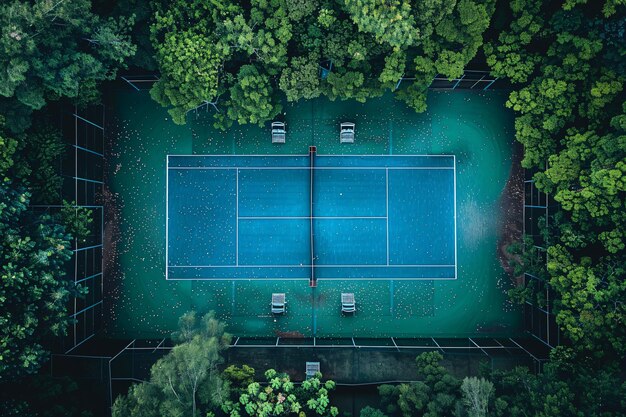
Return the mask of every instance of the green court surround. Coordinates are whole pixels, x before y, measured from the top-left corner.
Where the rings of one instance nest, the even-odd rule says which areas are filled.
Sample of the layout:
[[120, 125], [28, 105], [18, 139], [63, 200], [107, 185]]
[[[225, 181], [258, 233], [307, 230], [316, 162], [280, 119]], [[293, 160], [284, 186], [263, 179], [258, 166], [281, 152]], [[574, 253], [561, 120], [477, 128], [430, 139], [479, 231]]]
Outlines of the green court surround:
[[[108, 210], [116, 215], [118, 231], [109, 223], [106, 232], [108, 250], [116, 242], [114, 257], [107, 259], [105, 289], [107, 302], [104, 320], [107, 334], [112, 337], [127, 338], [164, 337], [175, 329], [179, 315], [190, 309], [201, 311], [215, 310], [228, 324], [230, 332], [239, 336], [326, 337], [510, 337], [522, 334], [522, 311], [507, 301], [506, 291], [511, 285], [496, 256], [502, 216], [500, 199], [510, 173], [513, 141], [513, 116], [504, 107], [506, 92], [430, 92], [427, 113], [416, 114], [388, 95], [365, 104], [318, 99], [286, 106], [287, 144], [271, 145], [269, 127], [237, 126], [226, 132], [218, 132], [211, 127], [211, 118], [206, 113], [192, 114], [186, 126], [174, 126], [165, 110], [151, 100], [148, 93], [121, 88], [113, 94], [107, 106], [108, 152], [107, 184], [115, 202]], [[353, 280], [321, 281], [316, 289], [301, 281], [165, 281], [165, 155], [242, 154], [303, 154], [314, 144], [320, 154], [455, 154], [457, 167], [458, 279], [454, 281], [359, 281]], [[274, 318], [269, 313], [269, 299], [272, 292], [287, 292], [288, 310], [286, 316]], [[341, 292], [355, 292], [358, 311], [354, 317], [339, 314]], [[339, 144], [338, 126], [341, 121], [356, 121], [356, 143]]]

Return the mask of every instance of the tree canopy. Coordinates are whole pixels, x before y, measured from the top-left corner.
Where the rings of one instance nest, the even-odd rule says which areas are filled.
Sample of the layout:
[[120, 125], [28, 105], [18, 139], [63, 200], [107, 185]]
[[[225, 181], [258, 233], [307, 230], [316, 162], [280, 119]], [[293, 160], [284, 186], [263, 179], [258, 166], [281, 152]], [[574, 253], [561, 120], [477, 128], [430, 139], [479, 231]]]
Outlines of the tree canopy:
[[263, 123], [274, 118], [281, 110], [281, 102], [315, 98], [324, 95], [332, 99], [365, 101], [395, 87], [403, 77], [412, 78], [396, 95], [419, 113], [425, 110], [426, 89], [438, 73], [453, 79], [461, 76], [466, 65], [477, 53], [495, 7], [495, 1], [462, 0], [451, 2], [438, 1], [428, 2], [349, 0], [334, 2], [287, 0], [255, 0], [250, 3], [224, 0], [210, 2], [177, 0], [159, 5], [151, 31], [161, 78], [152, 90], [153, 98], [168, 109], [176, 123], [184, 123], [188, 112], [204, 104], [219, 102], [216, 126], [225, 129], [233, 123]]
[[[435, 74], [457, 79], [473, 59], [484, 60], [494, 75], [513, 83], [506, 106], [515, 112], [515, 137], [524, 147], [523, 167], [533, 172], [537, 188], [551, 196], [551, 211], [542, 238], [545, 252], [528, 238], [510, 249], [520, 255], [517, 273], [529, 272], [549, 285], [555, 298], [547, 307], [533, 280], [511, 291], [511, 299], [522, 303], [531, 300], [552, 311], [570, 347], [557, 347], [539, 375], [522, 368], [461, 379], [448, 371], [435, 351], [417, 357], [420, 382], [380, 386], [381, 408], [364, 408], [361, 416], [602, 416], [618, 415], [626, 407], [622, 369], [626, 347], [626, 281], [626, 44], [624, 40], [626, 7], [621, 0], [548, 2], [539, 0], [515, 0], [496, 4], [495, 0], [410, 1], [406, 0], [226, 0], [118, 1], [113, 7], [104, 1], [7, 0], [0, 5], [0, 278], [0, 381], [38, 372], [48, 355], [43, 340], [63, 334], [70, 320], [65, 307], [69, 298], [85, 292], [64, 277], [73, 239], [84, 239], [89, 232], [89, 213], [57, 198], [63, 181], [55, 166], [66, 146], [47, 120], [30, 127], [32, 114], [63, 98], [81, 106], [99, 100], [99, 83], [116, 78], [117, 70], [129, 64], [161, 73], [150, 94], [181, 125], [189, 111], [212, 102], [216, 107], [215, 126], [227, 130], [233, 123], [262, 125], [281, 113], [285, 102], [321, 97], [362, 102], [389, 92], [419, 113], [426, 110], [426, 92]], [[233, 417], [301, 414], [337, 417], [329, 395], [336, 385], [317, 376], [298, 386], [285, 374], [268, 369], [263, 382], [255, 381], [255, 370], [245, 366], [218, 371], [230, 336], [213, 313], [201, 318], [192, 312], [181, 318], [178, 331], [171, 337], [178, 345], [151, 368], [150, 382], [136, 385], [112, 407], [115, 416], [207, 415], [227, 413]], [[63, 204], [60, 216], [29, 209], [32, 204]], [[14, 413], [25, 413], [28, 406], [16, 403]]]
[[337, 408], [330, 405], [329, 393], [335, 388], [335, 383], [331, 380], [323, 382], [319, 373], [313, 377], [305, 380], [299, 387], [295, 385], [287, 374], [278, 372], [273, 369], [269, 369], [264, 373], [266, 384], [262, 385], [258, 382], [252, 382], [232, 401], [227, 401], [223, 406], [223, 411], [227, 412], [231, 417], [239, 417], [247, 415], [253, 417], [286, 416], [300, 416], [304, 415], [326, 417], [337, 417], [339, 412]]
[[63, 97], [69, 97], [80, 103], [93, 102], [99, 95], [97, 87], [99, 81], [115, 79], [117, 68], [123, 65], [126, 59], [134, 54], [135, 48], [127, 34], [133, 19], [133, 15], [116, 19], [101, 17], [91, 11], [91, 0], [59, 1], [38, 0], [34, 1], [10, 0], [0, 5], [0, 94], [0, 111], [4, 108], [23, 117], [7, 118], [7, 127], [15, 132], [22, 131], [29, 123], [27, 116], [34, 110], [41, 109], [48, 102]]
[[[626, 259], [626, 180], [626, 132], [625, 128], [626, 112], [626, 47], [623, 41], [624, 21], [624, 6], [589, 7], [585, 2], [566, 2], [562, 8], [548, 9], [544, 2], [530, 0], [511, 2], [510, 9], [513, 23], [484, 48], [494, 75], [505, 76], [517, 84], [506, 105], [518, 114], [515, 121], [516, 137], [524, 146], [523, 167], [533, 171], [536, 188], [549, 194], [554, 200], [544, 240], [548, 262], [544, 273], [539, 272], [549, 283], [557, 298], [551, 307], [564, 334], [585, 355], [622, 357], [626, 351], [626, 334], [624, 330], [626, 287], [624, 282]], [[537, 264], [527, 257], [526, 269], [536, 269]]]
[[443, 356], [437, 352], [422, 353], [416, 359], [420, 381], [395, 385], [382, 385], [378, 387], [382, 409], [367, 408], [362, 410], [361, 417], [406, 417], [419, 415], [427, 417], [452, 416], [487, 417], [564, 416], [618, 416], [626, 404], [623, 400], [626, 388], [620, 375], [619, 367], [615, 364], [594, 370], [594, 360], [589, 359], [572, 362], [573, 350], [561, 347], [552, 352], [550, 361], [541, 373], [533, 373], [526, 367], [518, 367], [508, 370], [493, 370], [487, 366], [482, 368], [479, 376], [465, 377], [461, 380], [453, 375], [447, 367], [443, 366]]
[[211, 312], [200, 318], [192, 311], [182, 316], [179, 321], [179, 330], [172, 335], [177, 344], [172, 350], [154, 364], [151, 369], [149, 382], [133, 385], [127, 395], [119, 396], [115, 401], [112, 411], [113, 417], [204, 416], [209, 411], [217, 409], [227, 400], [229, 393], [228, 384], [221, 376], [217, 366], [223, 362], [222, 354], [230, 342], [231, 336], [225, 332], [225, 325], [215, 318], [215, 314]]
[[71, 255], [71, 237], [59, 216], [36, 212], [29, 208], [31, 197], [29, 187], [33, 171], [17, 151], [21, 147], [17, 140], [5, 135], [0, 135], [0, 153], [2, 157], [0, 165], [0, 275], [2, 282], [0, 291], [0, 380], [35, 373], [47, 359], [49, 352], [42, 346], [46, 337], [64, 335], [70, 320], [66, 306], [70, 296], [79, 296], [83, 291], [71, 281], [65, 279], [65, 266]]

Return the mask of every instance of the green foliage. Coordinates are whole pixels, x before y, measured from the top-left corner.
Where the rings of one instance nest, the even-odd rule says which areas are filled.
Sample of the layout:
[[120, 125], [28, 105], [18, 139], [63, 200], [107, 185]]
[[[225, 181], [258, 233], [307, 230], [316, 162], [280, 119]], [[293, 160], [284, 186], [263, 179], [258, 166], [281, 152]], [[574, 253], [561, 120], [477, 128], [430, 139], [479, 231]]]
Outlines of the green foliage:
[[150, 92], [153, 99], [165, 106], [172, 105], [174, 107], [168, 111], [176, 124], [184, 124], [186, 113], [203, 103], [212, 100], [216, 97], [218, 88], [218, 69], [222, 62], [224, 51], [205, 37], [186, 31], [181, 33], [168, 33], [164, 41], [157, 49], [157, 57], [159, 61], [162, 73], [161, 79], [154, 85]]
[[237, 76], [237, 81], [230, 89], [230, 98], [227, 103], [228, 109], [226, 115], [219, 115], [217, 126], [226, 129], [235, 121], [240, 124], [253, 123], [262, 126], [267, 121], [272, 119], [282, 110], [282, 106], [274, 101], [273, 92], [268, 75], [260, 73], [254, 65], [243, 65]]
[[[207, 102], [212, 102], [222, 94], [228, 94], [226, 114], [218, 114], [217, 126], [225, 128], [234, 122], [261, 124], [275, 116], [281, 109], [273, 100], [273, 88], [268, 77], [277, 75], [287, 62], [287, 44], [291, 38], [291, 29], [284, 1], [254, 1], [248, 15], [240, 5], [225, 1], [206, 2], [177, 0], [158, 10], [151, 32], [157, 60], [162, 76], [151, 91], [151, 96], [163, 106], [171, 107], [169, 111], [176, 123], [183, 124], [187, 112]], [[256, 61], [256, 65], [246, 64], [252, 60]]]
[[59, 204], [62, 184], [63, 180], [60, 174], [60, 163], [65, 153], [66, 146], [63, 141], [59, 132], [50, 128], [44, 124], [38, 124], [36, 128], [30, 130], [23, 136], [24, 148], [22, 152], [20, 152], [23, 157], [23, 162], [28, 165], [30, 172], [28, 179], [29, 186], [32, 196], [32, 204]]
[[[421, 380], [410, 384], [382, 385], [378, 387], [381, 402], [386, 414], [395, 417], [424, 416], [428, 417], [451, 416], [484, 417], [488, 416], [503, 417], [551, 416], [586, 417], [603, 417], [622, 416], [626, 388], [618, 364], [608, 362], [600, 363], [595, 359], [577, 355], [572, 348], [558, 347], [551, 352], [551, 358], [540, 373], [535, 373], [524, 367], [517, 367], [510, 370], [494, 370], [486, 366], [481, 377], [465, 377], [462, 382], [452, 376], [448, 370], [441, 365], [442, 356], [437, 352], [422, 353], [416, 360]], [[383, 411], [368, 407], [361, 412], [361, 417], [370, 416], [384, 417]]]
[[319, 12], [318, 18], [317, 21], [318, 23], [322, 28], [329, 29], [337, 20], [333, 11], [333, 10], [325, 8], [321, 8]]
[[[15, 155], [19, 148], [19, 142], [11, 137], [7, 137], [4, 135], [0, 135], [0, 180], [3, 182], [7, 182], [12, 179], [9, 177], [14, 177], [18, 175], [13, 172], [15, 164]], [[4, 122], [0, 115], [0, 127], [4, 127]], [[26, 174], [31, 173], [28, 170]]]
[[113, 406], [112, 413], [113, 417], [154, 417], [166, 415], [171, 416], [196, 416], [205, 415], [208, 411], [216, 409], [227, 401], [229, 394], [228, 384], [222, 380], [218, 367], [223, 361], [222, 354], [229, 344], [231, 336], [225, 332], [225, 325], [215, 318], [215, 314], [211, 312], [198, 319], [195, 312], [188, 312], [179, 320], [179, 331], [172, 337], [179, 342], [171, 351], [152, 366], [150, 381], [132, 386], [127, 395], [118, 397]]
[[622, 415], [626, 387], [615, 366], [606, 364], [602, 366], [585, 358], [576, 358], [570, 348], [559, 347], [551, 352], [551, 359], [540, 374], [531, 373], [527, 368], [519, 367], [509, 371], [497, 371], [489, 373], [488, 377], [494, 385], [497, 396], [494, 402], [496, 416], [519, 417], [531, 415], [536, 416], [577, 416], [605, 417]]
[[406, 67], [406, 53], [402, 51], [396, 51], [385, 57], [385, 65], [379, 77], [382, 86], [386, 87], [393, 90], [398, 82], [404, 75]]
[[620, 353], [625, 351], [626, 332], [621, 322], [626, 312], [621, 300], [626, 290], [622, 277], [626, 275], [626, 269], [620, 257], [609, 255], [605, 256], [598, 262], [593, 262], [591, 257], [585, 256], [577, 259], [563, 246], [558, 244], [548, 248], [549, 261], [548, 270], [551, 276], [550, 284], [561, 296], [558, 305], [557, 321], [561, 327], [580, 350], [588, 350], [595, 356], [603, 356], [613, 350]]
[[541, 55], [535, 53], [528, 47], [542, 29], [544, 22], [541, 10], [542, 0], [516, 0], [508, 3], [514, 16], [507, 29], [499, 33], [497, 42], [485, 43], [484, 49], [488, 64], [492, 70], [492, 74], [499, 77], [505, 77], [514, 82], [526, 82], [541, 60]]
[[339, 98], [343, 100], [353, 99], [359, 102], [365, 102], [369, 96], [368, 92], [364, 87], [365, 80], [362, 73], [354, 71], [349, 71], [342, 74], [332, 72], [326, 79], [328, 86], [327, 95], [332, 100]]
[[289, 19], [295, 22], [298, 22], [302, 20], [306, 17], [312, 15], [319, 6], [319, 0], [285, 0], [286, 8]]
[[155, 51], [150, 40], [150, 24], [152, 20], [154, 12], [154, 7], [152, 2], [143, 0], [125, 0], [115, 2], [115, 8], [112, 13], [116, 16], [134, 16], [134, 23], [131, 29], [130, 36], [136, 46], [136, 53], [127, 59], [128, 67], [135, 67], [150, 71], [154, 71], [157, 67], [156, 62], [154, 57]]
[[296, 387], [287, 374], [282, 374], [270, 369], [265, 372], [266, 385], [262, 385], [257, 382], [250, 383], [244, 392], [234, 401], [227, 401], [223, 406], [223, 410], [233, 417], [244, 415], [263, 417], [273, 416], [306, 415], [312, 415], [328, 417], [336, 417], [338, 413], [337, 408], [330, 405], [329, 392], [333, 390], [336, 384], [332, 381], [321, 382], [321, 373], [303, 382], [300, 387]]
[[[507, 249], [508, 253], [514, 256], [511, 262], [515, 271], [513, 271], [515, 277], [519, 277], [526, 273], [528, 273], [536, 277], [544, 279], [547, 279], [547, 274], [545, 262], [545, 250], [536, 246], [534, 240], [529, 236], [525, 236], [521, 242], [513, 242]], [[543, 223], [540, 219], [539, 223], [540, 225]]]
[[494, 387], [492, 383], [483, 378], [469, 377], [464, 377], [461, 387], [463, 402], [466, 408], [469, 417], [486, 417], [488, 414], [488, 408], [490, 401], [494, 394]]
[[421, 354], [416, 358], [416, 362], [421, 381], [410, 383], [404, 383], [396, 386], [388, 385], [379, 385], [379, 393], [386, 412], [391, 415], [400, 415], [404, 417], [411, 417], [417, 415], [428, 417], [435, 417], [445, 415], [453, 415], [459, 407], [461, 382], [447, 371], [441, 364], [443, 357], [439, 352], [426, 352]]
[[77, 382], [66, 377], [53, 377], [44, 374], [25, 377], [0, 385], [0, 407], [3, 417], [92, 417], [97, 409], [97, 395], [90, 395], [89, 391], [80, 386]]
[[23, 187], [13, 187], [10, 181], [4, 181], [0, 186], [0, 276], [2, 283], [0, 290], [0, 379], [4, 379], [36, 372], [48, 356], [42, 345], [42, 340], [49, 336], [65, 334], [69, 320], [66, 305], [71, 295], [78, 296], [81, 291], [73, 283], [63, 278], [65, 271], [65, 264], [71, 257], [69, 237], [62, 226], [56, 223], [54, 218], [47, 214], [37, 214], [28, 210], [30, 195]]
[[63, 201], [63, 206], [61, 210], [61, 218], [66, 230], [72, 238], [79, 242], [85, 242], [87, 238], [91, 233], [90, 225], [93, 223], [93, 212], [88, 208], [77, 206], [75, 202], [71, 202]]
[[399, 91], [397, 95], [397, 98], [402, 101], [408, 106], [413, 109], [418, 113], [422, 113], [426, 111], [427, 105], [427, 87], [417, 84], [413, 84], [408, 87]]
[[[256, 0], [249, 3], [220, 0], [209, 2], [176, 0], [172, 2], [156, 2], [157, 13], [151, 31], [157, 62], [162, 75], [151, 91], [153, 98], [168, 109], [176, 123], [184, 123], [187, 112], [203, 104], [220, 99], [220, 109], [215, 115], [217, 127], [227, 129], [233, 122], [262, 124], [271, 119], [280, 111], [278, 91], [282, 91], [288, 101], [314, 98], [324, 95], [332, 99], [352, 99], [362, 102], [381, 95], [386, 89], [393, 90], [399, 79], [405, 75], [416, 80], [398, 90], [398, 98], [421, 113], [426, 109], [426, 90], [438, 72], [451, 78], [460, 77], [466, 65], [476, 55], [494, 8], [494, 2], [465, 0], [450, 2], [439, 0], [428, 2], [352, 0], [332, 2], [293, 0]], [[331, 72], [320, 78], [321, 63]]]
[[374, 35], [379, 43], [385, 42], [394, 47], [400, 47], [412, 45], [419, 35], [419, 30], [417, 28], [410, 1], [404, 0], [395, 0], [382, 2], [375, 0], [343, 0], [347, 11], [360, 31], [370, 33]]
[[361, 409], [359, 416], [362, 417], [387, 417], [387, 415], [380, 410], [378, 409], [368, 406]]
[[279, 87], [285, 94], [287, 101], [292, 102], [302, 99], [312, 99], [320, 96], [321, 92], [318, 59], [314, 56], [296, 57], [292, 58], [290, 66], [284, 69], [280, 77]]
[[[526, 82], [511, 93], [507, 105], [517, 113], [515, 124], [516, 137], [524, 146], [523, 166], [537, 171], [534, 177], [537, 188], [549, 194], [559, 206], [553, 205], [543, 237], [547, 253], [547, 270], [538, 276], [547, 282], [554, 293], [551, 308], [564, 335], [573, 342], [577, 352], [596, 357], [622, 357], [626, 350], [626, 333], [623, 328], [625, 287], [623, 280], [626, 257], [626, 219], [624, 215], [626, 196], [626, 125], [624, 56], [626, 49], [623, 39], [623, 20], [617, 17], [615, 5], [607, 3], [604, 9], [587, 7], [584, 1], [566, 1], [561, 9], [545, 7], [542, 2], [532, 0], [510, 2], [513, 19], [510, 28], [499, 34], [498, 40], [484, 48], [494, 75], [509, 77], [512, 82]], [[510, 293], [517, 301], [532, 300], [540, 288], [520, 287]], [[527, 270], [537, 263], [523, 255], [521, 260]], [[546, 413], [556, 410], [557, 406], [546, 404]], [[571, 395], [564, 391], [563, 399]]]
[[244, 389], [249, 385], [253, 383], [255, 375], [255, 370], [251, 367], [245, 364], [241, 367], [233, 365], [228, 366], [223, 372], [223, 378], [231, 383], [232, 386]]
[[433, 36], [425, 39], [423, 48], [425, 53], [425, 58], [433, 62], [438, 72], [450, 78], [456, 78], [462, 76], [462, 70], [465, 66], [476, 54], [482, 43], [482, 33], [489, 27], [490, 17], [493, 12], [494, 3], [489, 1], [482, 3], [469, 0], [461, 0], [456, 5], [455, 9], [444, 17], [436, 26]]
[[[46, 168], [48, 154], [41, 148], [35, 153], [25, 152], [23, 143], [5, 135], [0, 128], [0, 277], [2, 281], [0, 288], [0, 382], [27, 374], [36, 373], [49, 356], [42, 342], [52, 336], [64, 335], [71, 320], [68, 316], [67, 303], [70, 297], [84, 295], [84, 290], [65, 278], [66, 264], [72, 254], [69, 235], [57, 216], [30, 210], [31, 194], [28, 189], [31, 179], [42, 178], [29, 167], [28, 161], [32, 162], [35, 169], [41, 169], [53, 177], [57, 173]], [[56, 144], [56, 133], [51, 133], [49, 137], [40, 132], [35, 138], [52, 137], [52, 143]], [[28, 146], [47, 146], [50, 142], [45, 139]], [[53, 155], [59, 150], [53, 146], [49, 153]], [[34, 160], [39, 155], [42, 160]]]
[[[29, 1], [11, 0], [0, 5], [0, 25], [2, 32], [0, 39], [0, 95], [7, 98], [12, 107], [22, 108], [25, 113], [42, 108], [47, 101], [63, 97], [79, 99], [83, 97], [97, 97], [96, 85], [98, 81], [115, 79], [117, 68], [123, 65], [125, 59], [134, 54], [135, 50], [127, 35], [132, 18], [104, 19], [91, 12], [91, 2], [87, 0], [55, 2], [44, 0]], [[7, 126], [14, 131], [23, 130], [24, 124], [15, 122], [10, 118]]]

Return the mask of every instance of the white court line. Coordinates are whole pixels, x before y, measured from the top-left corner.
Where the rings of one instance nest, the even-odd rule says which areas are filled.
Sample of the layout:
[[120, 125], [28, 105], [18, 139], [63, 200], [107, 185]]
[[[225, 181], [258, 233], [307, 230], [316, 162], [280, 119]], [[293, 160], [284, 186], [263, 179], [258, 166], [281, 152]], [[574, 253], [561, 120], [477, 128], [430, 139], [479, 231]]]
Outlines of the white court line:
[[[286, 170], [311, 170], [310, 167], [291, 166], [279, 167], [257, 167], [251, 166], [243, 167], [239, 166], [225, 167], [197, 167], [185, 166], [183, 167], [169, 167], [170, 170], [250, 170], [273, 170], [277, 171]], [[317, 166], [312, 169], [315, 170], [383, 170], [387, 169], [392, 170], [454, 170], [454, 167], [385, 167], [375, 166], [367, 167], [369, 166], [357, 167], [321, 167]]]
[[386, 169], [386, 259], [387, 267], [389, 264], [389, 220], [388, 222], [389, 214], [389, 191], [388, 193], [389, 187], [389, 171], [390, 170]]
[[[420, 264], [398, 265], [360, 264], [343, 264], [323, 265], [315, 264], [314, 266], [317, 268], [369, 268], [373, 267], [378, 268], [397, 268], [406, 267], [410, 268], [429, 267], [435, 267], [448, 268], [456, 266], [454, 265], [450, 265], [438, 264], [434, 265]], [[256, 265], [170, 265], [169, 268], [309, 268], [313, 265], [307, 264], [281, 265], [275, 265], [260, 264]]]
[[238, 225], [239, 221], [238, 210], [239, 197], [238, 193], [239, 175], [239, 169], [237, 169], [236, 174], [236, 243], [236, 265], [238, 265]]
[[243, 281], [264, 280], [281, 281], [304, 280], [310, 281], [310, 277], [300, 277], [286, 278], [264, 277], [237, 277], [225, 278], [201, 277], [193, 278], [170, 278], [166, 280], [175, 281], [191, 281], [195, 280], [214, 281]]
[[453, 174], [454, 178], [453, 192], [454, 196], [454, 216], [453, 214], [454, 220], [454, 257], [455, 279], [459, 278], [458, 277], [458, 271], [457, 248], [457, 207], [456, 184], [456, 156], [453, 154], [454, 168]]
[[236, 154], [238, 155], [230, 154], [168, 154], [168, 156], [179, 157], [240, 157], [238, 156], [247, 157], [309, 157], [309, 153], [305, 154]]
[[319, 154], [316, 156], [331, 157], [382, 157], [380, 156], [387, 157], [396, 157], [400, 158], [405, 157], [446, 157], [446, 158], [454, 156], [453, 154], [357, 154], [359, 155], [353, 154]]
[[[374, 281], [387, 280], [418, 281], [440, 280], [444, 281], [451, 280], [456, 280], [455, 278], [445, 277], [425, 277], [419, 278], [397, 277], [371, 277], [365, 278], [343, 277], [326, 277], [322, 278], [316, 278], [317, 281], [339, 281], [337, 280], [348, 281], [352, 280], [357, 281]], [[170, 278], [167, 280], [178, 281], [191, 281], [195, 280], [218, 281], [277, 281], [310, 280], [310, 277], [279, 278], [273, 277], [256, 277], [236, 278], [238, 277], [228, 278], [199, 277], [201, 278]]]
[[360, 219], [385, 219], [388, 217], [382, 216], [311, 216], [249, 216], [242, 216], [237, 218], [241, 220], [283, 220], [304, 219], [308, 220], [312, 218], [313, 220], [320, 219], [324, 220], [337, 219], [345, 220]]
[[[181, 157], [240, 157], [238, 156], [247, 157], [258, 157], [262, 158], [273, 157], [309, 157], [309, 153], [305, 154], [239, 154], [235, 155], [231, 154], [170, 154], [166, 156]], [[389, 157], [453, 157], [455, 154], [316, 154], [317, 156], [330, 157], [382, 157], [380, 156]]]
[[[314, 265], [318, 267], [455, 267], [455, 278], [379, 278], [383, 279], [406, 279], [411, 280], [434, 279], [458, 279], [457, 264], [457, 229], [456, 186], [456, 155], [434, 155], [422, 154], [402, 155], [396, 154], [392, 155], [384, 154], [356, 155], [326, 155], [318, 154], [318, 156], [335, 157], [361, 157], [368, 158], [391, 157], [432, 157], [453, 158], [453, 167], [381, 167], [377, 166], [357, 167], [314, 167], [314, 169], [339, 170], [386, 170], [387, 180], [386, 190], [387, 196], [386, 204], [387, 208], [387, 233], [387, 258], [389, 257], [388, 218], [388, 170], [453, 170], [454, 182], [454, 217], [455, 265]], [[228, 155], [167, 155], [166, 173], [166, 203], [168, 199], [169, 189], [168, 191], [169, 169], [194, 170], [205, 170], [236, 169], [238, 174], [240, 169], [249, 170], [289, 170], [310, 169], [310, 167], [187, 167], [169, 167], [169, 156], [178, 157], [255, 157], [263, 158], [284, 157], [308, 157], [309, 154], [256, 155]], [[169, 220], [167, 203], [166, 210], [166, 265], [168, 261], [168, 228]], [[238, 267], [258, 267], [262, 268], [283, 267], [299, 267], [305, 265], [294, 265], [278, 266], [274, 265], [242, 266], [234, 265]], [[231, 264], [222, 266], [166, 266], [168, 267], [233, 267]], [[379, 217], [358, 217], [345, 217], [345, 219], [374, 218]], [[250, 217], [250, 219], [267, 219], [267, 217]], [[276, 217], [276, 219], [287, 219], [292, 217]], [[168, 273], [166, 267], [166, 279], [168, 279]], [[237, 248], [237, 265], [238, 263], [238, 246]], [[322, 220], [326, 217], [318, 217]], [[342, 218], [340, 217], [327, 217], [331, 218]], [[206, 278], [214, 280], [218, 278]], [[347, 278], [336, 278], [341, 280]], [[322, 278], [326, 279], [335, 279], [333, 278]]]

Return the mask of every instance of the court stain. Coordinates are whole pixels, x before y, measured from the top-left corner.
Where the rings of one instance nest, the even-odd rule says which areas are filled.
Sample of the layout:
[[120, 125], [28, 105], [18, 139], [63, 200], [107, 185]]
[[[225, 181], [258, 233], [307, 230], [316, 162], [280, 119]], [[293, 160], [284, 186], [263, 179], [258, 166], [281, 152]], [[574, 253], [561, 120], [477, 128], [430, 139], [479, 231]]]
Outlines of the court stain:
[[[515, 336], [522, 333], [522, 312], [507, 301], [506, 290], [512, 286], [497, 258], [499, 201], [510, 171], [513, 139], [513, 116], [504, 107], [506, 92], [430, 92], [427, 112], [418, 115], [388, 95], [364, 103], [332, 102], [322, 99], [286, 105], [284, 118], [287, 126], [287, 144], [271, 145], [269, 127], [235, 126], [225, 133], [213, 129], [210, 115], [192, 116], [185, 126], [173, 125], [165, 110], [151, 100], [148, 93], [121, 89], [111, 93], [107, 109], [107, 185], [111, 198], [108, 209], [117, 212], [119, 235], [113, 236], [118, 250], [107, 259], [109, 276], [105, 277], [105, 331], [109, 337], [130, 338], [157, 337], [167, 335], [176, 328], [178, 317], [190, 308], [203, 312], [213, 310], [228, 323], [229, 331], [238, 336], [263, 337], [448, 337]], [[449, 281], [319, 280], [317, 288], [310, 289], [306, 280], [165, 281], [165, 185], [166, 155], [196, 154], [307, 154], [309, 145], [317, 145], [319, 154], [444, 154], [457, 155], [457, 221], [458, 279]], [[287, 313], [275, 318], [269, 312], [270, 299], [273, 292], [287, 293]], [[339, 122], [352, 121], [356, 123], [356, 140], [354, 144], [339, 144]], [[354, 292], [357, 305], [356, 315], [340, 314], [341, 292]]]

